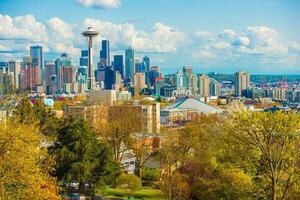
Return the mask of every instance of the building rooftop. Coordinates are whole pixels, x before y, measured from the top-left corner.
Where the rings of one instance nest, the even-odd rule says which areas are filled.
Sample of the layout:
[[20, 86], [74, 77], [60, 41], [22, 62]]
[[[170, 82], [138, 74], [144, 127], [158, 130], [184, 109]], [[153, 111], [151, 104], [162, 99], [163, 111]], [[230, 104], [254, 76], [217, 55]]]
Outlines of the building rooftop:
[[167, 107], [166, 109], [197, 109], [198, 111], [198, 113], [208, 113], [206, 114], [215, 113], [221, 113], [222, 111], [221, 109], [214, 107], [205, 103], [194, 98], [183, 98], [177, 102]]

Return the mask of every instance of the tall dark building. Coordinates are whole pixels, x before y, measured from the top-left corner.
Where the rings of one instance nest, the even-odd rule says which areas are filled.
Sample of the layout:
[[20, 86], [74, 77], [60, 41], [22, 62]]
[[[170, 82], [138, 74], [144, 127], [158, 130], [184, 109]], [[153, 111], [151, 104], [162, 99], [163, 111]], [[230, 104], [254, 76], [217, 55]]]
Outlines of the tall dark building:
[[123, 59], [123, 55], [115, 55], [114, 58], [114, 70], [119, 72], [121, 74], [122, 80], [124, 77], [124, 72], [125, 72]]
[[134, 51], [130, 46], [129, 48], [125, 50], [125, 74], [126, 78], [128, 78], [133, 79], [135, 72], [134, 54]]
[[102, 40], [102, 50], [100, 52], [100, 66], [105, 66], [105, 67], [110, 65], [110, 52], [109, 41], [107, 40]]
[[80, 62], [79, 65], [82, 66], [88, 66], [88, 50], [82, 50], [81, 53], [80, 61], [78, 62]]
[[110, 90], [113, 89], [113, 85], [115, 84], [115, 73], [111, 67], [105, 67], [105, 75], [104, 86], [106, 90]]
[[144, 67], [145, 72], [149, 72], [150, 70], [150, 58], [146, 55], [145, 57], [144, 55], [143, 62], [144, 63], [142, 63]]

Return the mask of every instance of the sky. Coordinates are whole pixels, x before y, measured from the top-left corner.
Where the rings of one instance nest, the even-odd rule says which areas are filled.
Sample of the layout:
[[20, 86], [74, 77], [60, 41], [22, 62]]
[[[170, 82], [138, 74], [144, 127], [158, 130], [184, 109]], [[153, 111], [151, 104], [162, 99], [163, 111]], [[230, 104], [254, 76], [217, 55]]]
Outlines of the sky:
[[197, 72], [205, 73], [209, 72], [232, 73], [240, 70], [244, 70], [258, 74], [300, 74], [300, 1], [296, 0], [168, 0], [0, 0], [0, 60], [19, 59], [29, 54], [29, 46], [34, 45], [43, 45], [46, 59], [55, 59], [62, 53], [66, 52], [77, 62], [80, 55], [80, 50], [86, 48], [86, 40], [79, 34], [90, 26], [102, 33], [95, 42], [95, 51], [99, 51], [101, 39], [106, 39], [110, 40], [112, 54], [124, 54], [124, 50], [130, 45], [135, 49], [136, 57], [142, 58], [145, 54], [151, 57], [151, 65], [158, 65], [164, 73], [174, 72], [185, 66], [190, 66]]

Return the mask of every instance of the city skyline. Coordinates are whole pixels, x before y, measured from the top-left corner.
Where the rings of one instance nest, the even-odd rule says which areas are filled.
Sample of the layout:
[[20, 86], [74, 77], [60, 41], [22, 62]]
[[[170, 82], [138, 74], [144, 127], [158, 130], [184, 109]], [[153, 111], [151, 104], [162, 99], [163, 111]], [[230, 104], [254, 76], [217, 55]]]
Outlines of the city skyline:
[[[300, 7], [300, 2], [294, 1], [267, 0], [263, 2], [259, 1], [232, 0], [225, 3], [215, 1], [201, 2], [189, 0], [184, 3], [179, 1], [173, 1], [172, 4], [162, 1], [149, 2], [118, 0], [105, 1], [101, 0], [59, 1], [50, 1], [28, 0], [24, 1], [16, 0], [0, 0], [0, 60], [6, 61], [10, 58], [21, 58], [27, 54], [30, 46], [35, 45], [43, 46], [45, 54], [45, 60], [58, 58], [61, 53], [68, 53], [74, 60], [78, 60], [81, 50], [86, 49], [86, 42], [79, 34], [90, 25], [102, 34], [95, 43], [95, 56], [98, 56], [102, 39], [108, 39], [111, 44], [111, 56], [120, 54], [124, 55], [125, 49], [132, 46], [135, 51], [136, 57], [142, 59], [144, 55], [149, 55], [151, 59], [151, 65], [158, 65], [163, 73], [174, 73], [183, 66], [192, 66], [195, 72], [207, 72], [214, 71], [224, 73], [233, 73], [241, 70], [245, 70], [251, 73], [280, 74], [287, 74], [300, 73], [300, 41], [299, 37], [300, 27], [296, 19], [300, 17], [297, 11]], [[210, 10], [210, 14], [205, 10]], [[131, 17], [128, 13], [133, 13]], [[235, 16], [239, 16], [238, 20]]]

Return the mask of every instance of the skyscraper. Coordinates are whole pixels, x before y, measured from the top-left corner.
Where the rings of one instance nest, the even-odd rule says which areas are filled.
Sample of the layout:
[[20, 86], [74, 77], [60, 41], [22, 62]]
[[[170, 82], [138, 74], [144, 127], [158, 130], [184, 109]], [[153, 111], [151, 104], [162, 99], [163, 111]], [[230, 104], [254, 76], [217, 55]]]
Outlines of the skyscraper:
[[63, 67], [66, 67], [71, 66], [71, 58], [65, 53], [63, 53], [60, 57], [60, 58], [55, 61], [55, 69], [57, 77], [57, 87], [56, 87], [58, 92], [62, 92], [63, 82]]
[[123, 55], [115, 55], [114, 58], [114, 70], [117, 72], [118, 71], [123, 79], [124, 77], [124, 66], [123, 59]]
[[210, 96], [219, 96], [220, 85], [219, 82], [214, 79], [211, 78], [210, 81]]
[[46, 83], [46, 90], [47, 94], [53, 94], [57, 91], [53, 90], [55, 91], [52, 90], [56, 88], [56, 86], [54, 87], [53, 81], [56, 80], [56, 76], [55, 63], [53, 62], [48, 62], [45, 64], [46, 72], [46, 76], [45, 74], [46, 81], [45, 79]]
[[248, 73], [244, 71], [240, 71], [236, 73], [235, 74], [235, 95], [237, 96], [241, 96], [243, 91], [244, 90], [248, 88], [250, 84], [250, 77], [249, 73]]
[[142, 62], [141, 62], [139, 58], [135, 58], [134, 61], [135, 69], [135, 73], [140, 73], [145, 72], [144, 66]]
[[113, 70], [112, 71], [111, 67], [105, 67], [105, 77], [104, 81], [105, 89], [108, 90], [112, 90], [113, 88], [114, 83], [115, 85], [115, 74]]
[[78, 81], [81, 85], [81, 83], [86, 83], [87, 81], [87, 77], [88, 73], [87, 75], [88, 67], [88, 50], [82, 50], [81, 52], [81, 56], [79, 61], [78, 74]]
[[82, 66], [86, 66], [87, 68], [88, 64], [88, 50], [82, 50], [81, 52], [81, 56], [79, 61], [79, 65]]
[[131, 79], [133, 83], [133, 79], [135, 72], [135, 68], [134, 55], [134, 51], [130, 46], [129, 48], [125, 50], [125, 74], [126, 78], [131, 78]]
[[21, 70], [20, 63], [20, 62], [14, 60], [10, 60], [8, 63], [8, 67], [10, 74], [11, 72], [13, 76], [13, 80], [12, 81], [14, 89], [18, 89], [19, 87], [19, 83], [20, 83], [19, 79]]
[[34, 74], [35, 71], [34, 70], [32, 64], [32, 59], [29, 55], [29, 57], [24, 57], [23, 60], [21, 68], [21, 84], [23, 89], [28, 89], [32, 90], [36, 84], [36, 80], [34, 80], [34, 77], [37, 77]]
[[36, 67], [43, 68], [43, 47], [38, 45], [36, 46], [31, 46], [30, 49], [30, 55], [32, 59], [32, 66]]
[[199, 76], [199, 93], [201, 97], [209, 97], [210, 95], [210, 79], [207, 75], [203, 74], [204, 75]]
[[148, 84], [152, 86], [154, 85], [155, 81], [156, 78], [160, 76], [160, 71], [158, 66], [153, 66], [150, 68], [150, 72], [148, 73], [148, 77], [149, 81], [148, 81], [149, 83]]
[[110, 50], [109, 41], [107, 40], [102, 40], [102, 50], [100, 50], [100, 66], [105, 66], [103, 67], [110, 66]]
[[32, 59], [33, 75], [33, 79], [37, 82], [34, 82], [34, 85], [38, 85], [42, 84], [42, 68], [44, 67], [43, 64], [43, 47], [38, 45], [36, 46], [31, 46], [30, 49], [30, 55]]
[[145, 72], [149, 72], [150, 70], [150, 59], [146, 54], [143, 58], [143, 63], [142, 63], [144, 67], [145, 71]]
[[143, 73], [139, 73], [139, 72], [135, 74], [134, 77], [134, 87], [138, 88], [139, 89], [145, 88], [146, 87], [145, 82], [145, 74]]

